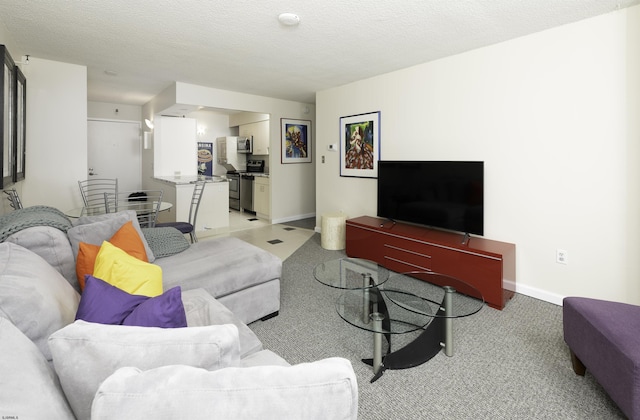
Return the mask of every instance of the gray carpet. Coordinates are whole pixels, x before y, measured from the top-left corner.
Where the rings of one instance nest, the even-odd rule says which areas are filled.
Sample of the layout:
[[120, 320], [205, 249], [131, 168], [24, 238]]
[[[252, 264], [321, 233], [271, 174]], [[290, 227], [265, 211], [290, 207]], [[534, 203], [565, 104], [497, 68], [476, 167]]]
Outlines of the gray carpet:
[[[284, 262], [280, 316], [249, 325], [267, 348], [279, 354], [293, 364], [337, 356], [350, 360], [357, 375], [359, 391], [359, 419], [397, 419], [608, 419], [625, 418], [589, 373], [583, 378], [572, 372], [568, 350], [562, 338], [562, 307], [517, 294], [501, 312], [486, 306], [476, 315], [454, 321], [455, 349], [453, 357], [448, 357], [442, 352], [426, 363], [411, 369], [388, 371], [376, 382], [371, 385], [372, 370], [359, 359], [372, 356], [372, 335], [349, 325], [337, 315], [333, 303], [341, 291], [319, 284], [313, 277], [313, 268], [317, 263], [347, 256], [343, 251], [326, 251], [320, 247], [320, 234], [316, 234]], [[400, 335], [391, 338], [394, 350], [415, 336]]]

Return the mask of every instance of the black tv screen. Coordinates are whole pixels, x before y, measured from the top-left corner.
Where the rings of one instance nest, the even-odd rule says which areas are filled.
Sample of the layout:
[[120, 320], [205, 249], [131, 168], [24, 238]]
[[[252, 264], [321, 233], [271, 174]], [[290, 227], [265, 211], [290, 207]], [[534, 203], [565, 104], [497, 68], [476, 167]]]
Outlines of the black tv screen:
[[378, 161], [378, 201], [377, 216], [398, 221], [404, 221], [439, 228], [473, 234], [483, 235], [484, 229], [483, 207], [484, 199], [484, 162], [474, 161]]

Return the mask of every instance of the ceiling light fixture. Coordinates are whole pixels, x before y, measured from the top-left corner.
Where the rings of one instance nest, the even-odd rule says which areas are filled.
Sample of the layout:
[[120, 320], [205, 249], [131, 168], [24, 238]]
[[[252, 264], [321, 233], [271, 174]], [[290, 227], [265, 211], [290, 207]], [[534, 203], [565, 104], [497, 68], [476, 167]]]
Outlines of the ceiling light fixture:
[[282, 24], [286, 26], [295, 26], [299, 24], [300, 22], [300, 17], [297, 15], [293, 13], [283, 13], [278, 16], [278, 21]]

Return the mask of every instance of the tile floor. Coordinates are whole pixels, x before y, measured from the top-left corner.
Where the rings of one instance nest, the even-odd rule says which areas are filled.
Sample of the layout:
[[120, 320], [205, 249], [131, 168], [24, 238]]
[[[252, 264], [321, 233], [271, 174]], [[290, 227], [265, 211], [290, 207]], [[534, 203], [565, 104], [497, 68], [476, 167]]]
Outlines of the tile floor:
[[[208, 237], [213, 238], [221, 236], [234, 236], [253, 244], [274, 254], [284, 260], [299, 248], [303, 244], [315, 233], [313, 229], [309, 229], [289, 226], [282, 224], [270, 224], [263, 220], [258, 219], [250, 213], [243, 213], [234, 210], [230, 210], [230, 227], [229, 232], [214, 236]], [[203, 238], [200, 240], [206, 240], [207, 238]]]

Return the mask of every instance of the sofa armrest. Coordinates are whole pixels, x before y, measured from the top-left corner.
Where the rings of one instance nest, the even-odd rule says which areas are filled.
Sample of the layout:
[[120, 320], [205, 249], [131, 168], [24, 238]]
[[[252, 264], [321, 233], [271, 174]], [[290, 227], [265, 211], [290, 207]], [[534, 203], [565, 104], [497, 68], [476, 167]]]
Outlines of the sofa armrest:
[[305, 363], [289, 367], [277, 366], [265, 366], [242, 368], [228, 368], [212, 371], [185, 366], [167, 366], [146, 371], [133, 368], [122, 368], [104, 381], [95, 396], [92, 408], [92, 419], [148, 418], [231, 419], [357, 419], [358, 407], [358, 392], [356, 378], [350, 362], [341, 358], [330, 358], [311, 363]]

